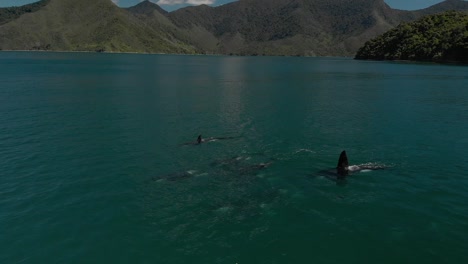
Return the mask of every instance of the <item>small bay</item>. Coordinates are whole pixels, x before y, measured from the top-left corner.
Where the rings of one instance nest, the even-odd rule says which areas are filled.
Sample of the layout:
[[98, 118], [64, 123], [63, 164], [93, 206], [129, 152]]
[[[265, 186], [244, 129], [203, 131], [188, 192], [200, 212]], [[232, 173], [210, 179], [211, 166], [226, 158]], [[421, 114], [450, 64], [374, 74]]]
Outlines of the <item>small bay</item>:
[[[467, 263], [468, 199], [468, 75], [467, 66], [389, 62], [356, 61], [346, 58], [192, 56], [128, 54], [1, 52], [0, 61], [0, 263], [356, 263]], [[346, 150], [351, 164], [373, 163], [383, 165], [385, 169], [351, 174], [344, 182], [336, 182], [322, 171], [334, 170], [341, 150]], [[201, 134], [205, 141], [201, 144], [190, 144]]]

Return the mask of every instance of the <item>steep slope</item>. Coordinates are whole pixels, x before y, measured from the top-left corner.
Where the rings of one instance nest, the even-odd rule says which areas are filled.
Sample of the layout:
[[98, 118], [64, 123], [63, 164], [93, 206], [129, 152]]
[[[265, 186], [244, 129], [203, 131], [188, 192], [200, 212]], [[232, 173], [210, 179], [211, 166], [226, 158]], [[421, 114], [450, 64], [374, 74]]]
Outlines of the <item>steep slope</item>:
[[419, 17], [438, 13], [454, 10], [468, 10], [467, 6], [468, 2], [465, 0], [446, 0], [442, 2], [429, 7], [425, 9], [414, 11], [414, 12], [418, 18]]
[[192, 46], [175, 39], [155, 26], [149, 27], [124, 10], [119, 8], [109, 0], [50, 0], [48, 4], [33, 13], [23, 15], [15, 20], [0, 26], [0, 49], [7, 50], [29, 50], [33, 49], [46, 50], [92, 51], [146, 52], [163, 53], [192, 53], [196, 50]]
[[[189, 7], [168, 14], [169, 18], [177, 25], [188, 30], [193, 29], [199, 31], [206, 30], [219, 40], [217, 52], [223, 53], [246, 54], [291, 55], [348, 55], [355, 51], [362, 43], [361, 38], [369, 38], [383, 32], [396, 25], [399, 19], [393, 19], [390, 13], [391, 9], [381, 0], [292, 0], [288, 1], [270, 0], [241, 0], [223, 6], [212, 8], [207, 6]], [[366, 37], [366, 29], [372, 32]]]
[[391, 60], [435, 61], [438, 62], [450, 61], [468, 63], [468, 13], [452, 11], [448, 11], [440, 14], [426, 16], [414, 22], [408, 23], [404, 23], [380, 36], [369, 41], [357, 52], [356, 59]]
[[[217, 7], [209, 7], [205, 5], [194, 7], [189, 7], [169, 13], [168, 17], [178, 26], [192, 32], [193, 36], [201, 33], [205, 36], [197, 42], [201, 47], [215, 53], [256, 55], [254, 54], [282, 55], [304, 55], [303, 51], [311, 55], [317, 55], [313, 49], [307, 50], [307, 46], [319, 50], [328, 48], [316, 40], [328, 39], [328, 35], [323, 35], [322, 25], [312, 18], [307, 18], [303, 11], [301, 1], [254, 0], [242, 0]], [[310, 23], [309, 32], [315, 39], [304, 37], [306, 33], [301, 23], [305, 19]]]
[[133, 7], [123, 9], [116, 6], [109, 0], [42, 0], [41, 2], [16, 8], [0, 9], [0, 50], [31, 50], [112, 51], [166, 53], [204, 53], [250, 55], [296, 55], [319, 56], [352, 56], [368, 40], [393, 28], [402, 22], [412, 21], [422, 16], [452, 9], [461, 10], [468, 10], [468, 2], [460, 0], [449, 0], [426, 9], [411, 12], [392, 9], [382, 0], [241, 0], [217, 7], [211, 7], [204, 5], [184, 8], [168, 13], [155, 4], [146, 0]]
[[173, 23], [194, 35], [202, 33], [205, 37], [195, 42], [202, 48], [214, 53], [283, 55], [352, 55], [365, 41], [394, 27], [403, 21], [411, 21], [425, 14], [438, 12], [455, 8], [459, 10], [468, 10], [468, 2], [457, 0], [450, 0], [427, 9], [413, 12], [392, 9], [382, 0], [288, 0], [241, 0], [217, 7], [199, 6], [181, 9], [167, 14]]
[[174, 42], [181, 42], [186, 43], [191, 46], [194, 52], [199, 53], [203, 53], [203, 50], [199, 49], [192, 39], [192, 37], [185, 31], [179, 28], [170, 21], [167, 17], [168, 12], [164, 10], [157, 5], [147, 0], [146, 0], [132, 7], [124, 9], [130, 14], [137, 19], [139, 24], [148, 28], [157, 29], [160, 34], [164, 34], [166, 38]]
[[50, 0], [42, 0], [37, 2], [17, 7], [0, 8], [0, 25], [7, 23], [18, 18], [24, 14], [36, 12], [37, 11], [44, 6], [48, 4]]

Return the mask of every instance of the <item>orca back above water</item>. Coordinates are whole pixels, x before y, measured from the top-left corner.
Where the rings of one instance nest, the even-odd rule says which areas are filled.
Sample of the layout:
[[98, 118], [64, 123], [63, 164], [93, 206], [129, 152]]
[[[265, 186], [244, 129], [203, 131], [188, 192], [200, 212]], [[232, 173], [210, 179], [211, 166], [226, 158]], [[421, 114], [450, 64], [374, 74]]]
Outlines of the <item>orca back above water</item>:
[[240, 138], [240, 136], [236, 137], [216, 137], [202, 138], [202, 135], [199, 135], [196, 140], [197, 141], [191, 142], [187, 142], [180, 145], [184, 145], [182, 146], [191, 145], [199, 145], [203, 143], [216, 141], [221, 140], [226, 140]]

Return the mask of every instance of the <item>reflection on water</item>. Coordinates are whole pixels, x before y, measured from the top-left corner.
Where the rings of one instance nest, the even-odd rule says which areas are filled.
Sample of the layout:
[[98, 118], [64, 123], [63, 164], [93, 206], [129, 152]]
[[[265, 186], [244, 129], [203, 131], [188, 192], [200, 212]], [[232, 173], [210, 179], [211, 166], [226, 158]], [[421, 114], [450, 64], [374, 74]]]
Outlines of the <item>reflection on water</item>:
[[242, 97], [244, 94], [244, 88], [247, 82], [246, 78], [245, 67], [246, 58], [242, 57], [235, 57], [233, 58], [226, 58], [221, 61], [220, 69], [220, 74], [222, 77], [222, 81], [220, 82], [219, 111], [221, 122], [230, 124], [231, 126], [235, 126], [239, 124], [243, 124], [242, 120], [244, 109], [244, 103], [245, 99]]

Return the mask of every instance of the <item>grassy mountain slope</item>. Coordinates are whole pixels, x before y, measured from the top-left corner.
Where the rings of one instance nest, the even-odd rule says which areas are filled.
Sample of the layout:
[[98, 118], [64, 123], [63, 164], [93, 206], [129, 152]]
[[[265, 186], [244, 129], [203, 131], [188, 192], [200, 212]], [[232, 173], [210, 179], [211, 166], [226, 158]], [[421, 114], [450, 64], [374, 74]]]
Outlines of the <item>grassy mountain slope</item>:
[[50, 0], [48, 4], [36, 12], [23, 15], [15, 20], [0, 26], [0, 49], [7, 50], [32, 50], [56, 50], [79, 51], [101, 51], [175, 53], [191, 53], [195, 51], [194, 47], [175, 39], [155, 26], [151, 27], [144, 24], [126, 11], [116, 6], [109, 0]]
[[203, 49], [195, 48], [199, 46], [193, 41], [191, 36], [184, 30], [179, 28], [170, 21], [167, 16], [166, 16], [168, 12], [164, 10], [157, 5], [147, 0], [146, 0], [132, 7], [124, 9], [131, 15], [138, 20], [138, 23], [148, 28], [154, 29], [158, 29], [160, 33], [165, 35], [167, 39], [171, 40], [173, 42], [181, 42], [191, 46], [193, 51], [197, 53], [203, 53]]
[[369, 41], [357, 52], [356, 59], [393, 60], [442, 61], [452, 61], [468, 63], [468, 13], [460, 12], [450, 11], [438, 14], [426, 16], [414, 22], [408, 23], [404, 23], [380, 36]]
[[44, 0], [30, 4], [18, 7], [16, 7], [0, 8], [0, 25], [7, 23], [18, 18], [24, 14], [36, 12], [37, 11], [44, 6], [48, 4], [50, 0]]

